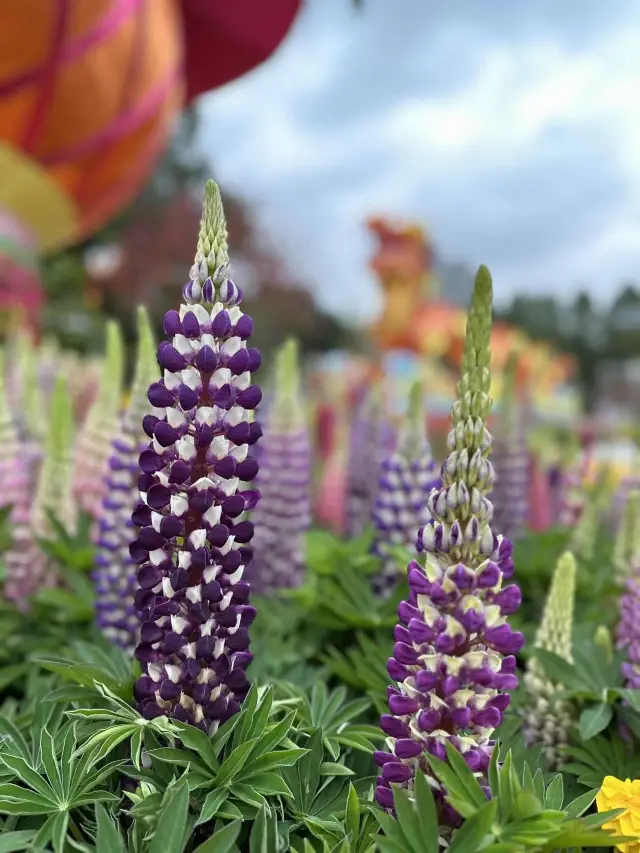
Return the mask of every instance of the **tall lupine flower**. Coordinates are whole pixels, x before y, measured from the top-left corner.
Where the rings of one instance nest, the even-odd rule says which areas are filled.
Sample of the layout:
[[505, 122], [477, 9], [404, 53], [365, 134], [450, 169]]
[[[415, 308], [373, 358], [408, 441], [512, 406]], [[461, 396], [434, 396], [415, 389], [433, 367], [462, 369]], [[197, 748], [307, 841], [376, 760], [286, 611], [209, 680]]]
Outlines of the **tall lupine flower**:
[[112, 443], [106, 482], [106, 492], [99, 521], [97, 567], [94, 573], [97, 623], [105, 637], [132, 654], [139, 639], [139, 622], [134, 604], [136, 571], [128, 548], [135, 534], [130, 514], [138, 502], [138, 457], [149, 443], [141, 424], [144, 416], [148, 410], [147, 393], [149, 386], [158, 378], [159, 372], [153, 336], [146, 309], [138, 307], [138, 346], [136, 366], [128, 406], [123, 416], [118, 437]]
[[261, 400], [260, 388], [251, 384], [251, 375], [260, 365], [260, 352], [246, 346], [252, 330], [252, 319], [240, 311], [241, 291], [228, 277], [227, 231], [219, 191], [215, 183], [208, 181], [196, 258], [183, 292], [183, 305], [165, 314], [164, 329], [169, 339], [158, 347], [158, 360], [165, 373], [162, 380], [149, 386], [148, 399], [155, 412], [144, 417], [144, 430], [153, 440], [140, 457], [139, 491], [142, 503], [133, 513], [134, 524], [141, 528], [130, 552], [139, 566], [135, 602], [141, 616], [141, 641], [135, 653], [144, 670], [134, 689], [141, 711], [148, 719], [162, 714], [215, 732], [219, 724], [237, 712], [249, 686], [245, 671], [250, 661], [248, 629], [256, 613], [247, 603], [250, 587], [241, 577], [252, 553], [248, 546], [253, 534], [253, 525], [241, 517], [257, 503], [258, 492], [238, 488], [256, 474], [254, 462], [247, 460], [248, 447], [258, 439], [262, 430], [249, 416]]
[[252, 588], [262, 593], [269, 593], [279, 588], [299, 586], [304, 580], [306, 535], [311, 522], [311, 442], [301, 389], [298, 347], [296, 340], [288, 340], [276, 355], [275, 393], [265, 423], [265, 431], [261, 444], [260, 473], [256, 480], [262, 498], [253, 517], [255, 532], [254, 542], [255, 556], [248, 575]]
[[[550, 769], [555, 769], [561, 766], [563, 758], [560, 748], [568, 742], [569, 733], [574, 721], [570, 704], [563, 700], [553, 701], [551, 696], [561, 688], [551, 682], [538, 660], [533, 658], [522, 680], [531, 700], [524, 714], [524, 732], [526, 745], [541, 744]], [[567, 552], [560, 557], [555, 569], [535, 642], [535, 648], [552, 652], [568, 662], [572, 662], [572, 638], [575, 591], [576, 563], [572, 553]]]
[[529, 509], [527, 523], [529, 528], [535, 532], [541, 532], [550, 528], [553, 524], [551, 486], [546, 471], [542, 468], [541, 460], [534, 454], [531, 458], [529, 492]]
[[376, 386], [357, 404], [349, 435], [346, 481], [347, 536], [352, 537], [359, 537], [372, 521], [373, 509], [378, 489], [381, 465], [387, 451], [391, 449], [390, 430], [383, 411], [383, 399], [380, 387]]
[[24, 465], [24, 448], [19, 436], [7, 395], [5, 379], [5, 359], [4, 352], [0, 351], [0, 508], [9, 507], [18, 508], [26, 493], [27, 497], [29, 490], [28, 474]]
[[76, 530], [76, 508], [71, 491], [72, 471], [73, 419], [71, 404], [64, 379], [59, 378], [53, 392], [43, 461], [38, 477], [35, 495], [32, 502], [30, 489], [22, 495], [16, 520], [13, 543], [6, 557], [7, 575], [5, 590], [7, 597], [25, 607], [28, 598], [42, 586], [52, 586], [56, 580], [55, 573], [37, 542], [37, 538], [46, 538], [55, 534], [49, 516], [53, 516], [70, 534]]
[[492, 457], [496, 475], [496, 482], [491, 497], [494, 509], [493, 525], [512, 541], [523, 534], [529, 511], [529, 496], [530, 462], [524, 428], [523, 417], [519, 409], [516, 384], [517, 358], [513, 355], [509, 360], [504, 372], [504, 386], [501, 412], [495, 432]]
[[619, 583], [625, 583], [636, 562], [640, 562], [640, 489], [629, 492], [617, 534], [614, 547], [613, 561], [617, 579]]
[[121, 414], [121, 402], [123, 378], [123, 346], [121, 333], [118, 323], [110, 321], [107, 326], [106, 351], [97, 395], [87, 415], [76, 442], [73, 489], [75, 498], [82, 509], [96, 519], [100, 518], [102, 501], [105, 495], [107, 466], [111, 450], [111, 444], [118, 433]]
[[441, 483], [426, 432], [426, 417], [421, 382], [416, 382], [411, 389], [407, 416], [399, 436], [397, 449], [382, 462], [378, 492], [373, 511], [373, 518], [376, 531], [374, 551], [383, 558], [383, 570], [380, 576], [374, 580], [374, 586], [381, 592], [389, 591], [394, 586], [399, 574], [397, 561], [393, 554], [393, 546], [402, 546], [412, 550], [415, 543], [418, 531], [429, 518], [427, 501], [432, 489], [440, 487]]
[[[452, 412], [452, 426], [448, 437], [449, 455], [442, 467], [442, 486], [428, 497], [429, 520], [419, 533], [416, 547], [425, 554], [423, 562], [413, 561], [408, 565], [409, 599], [399, 606], [400, 623], [395, 630], [394, 656], [388, 662], [388, 672], [397, 684], [388, 688], [389, 714], [381, 717], [381, 726], [387, 737], [388, 751], [375, 754], [381, 770], [375, 797], [384, 808], [393, 808], [391, 783], [402, 783], [411, 788], [417, 767], [432, 777], [426, 757], [431, 754], [446, 761], [446, 742], [460, 751], [468, 765], [484, 782], [494, 744], [493, 734], [511, 700], [505, 691], [517, 687], [515, 655], [522, 646], [523, 637], [509, 627], [506, 617], [518, 608], [521, 597], [517, 584], [503, 585], [513, 576], [512, 544], [491, 529], [492, 506], [488, 496], [495, 477], [489, 458], [492, 439], [485, 425], [491, 408], [489, 371], [492, 288], [489, 272], [482, 266], [477, 275], [468, 320], [462, 371]], [[461, 819], [446, 801], [440, 783], [431, 778], [437, 795], [441, 825], [455, 827]]]

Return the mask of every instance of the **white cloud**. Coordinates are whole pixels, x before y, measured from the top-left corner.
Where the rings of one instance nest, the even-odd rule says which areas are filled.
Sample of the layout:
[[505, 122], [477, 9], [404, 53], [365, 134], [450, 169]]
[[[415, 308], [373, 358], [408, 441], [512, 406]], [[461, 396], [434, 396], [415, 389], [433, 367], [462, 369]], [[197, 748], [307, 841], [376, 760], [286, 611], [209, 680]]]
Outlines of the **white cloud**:
[[[203, 138], [221, 180], [255, 201], [266, 228], [318, 285], [321, 302], [362, 317], [374, 314], [380, 302], [366, 268], [368, 241], [362, 220], [372, 212], [415, 216], [431, 225], [436, 243], [450, 258], [493, 263], [500, 294], [531, 286], [550, 291], [586, 283], [605, 294], [623, 278], [640, 274], [640, 112], [637, 108], [637, 81], [640, 77], [640, 37], [623, 17], [590, 41], [589, 51], [571, 48], [550, 25], [513, 40], [481, 41], [482, 64], [445, 95], [426, 87], [418, 97], [400, 73], [394, 100], [377, 110], [375, 41], [358, 42], [358, 19], [336, 10], [334, 21], [314, 3], [278, 54], [259, 71], [203, 100]], [[371, 100], [371, 110], [333, 120], [331, 103], [338, 104], [346, 88], [357, 83]], [[450, 21], [442, 35], [456, 72], [454, 46], [474, 48], [473, 29], [463, 21], [456, 31]], [[368, 96], [365, 78], [341, 77], [339, 70], [348, 55], [362, 49], [362, 74], [372, 74]], [[374, 4], [363, 13], [369, 35], [379, 20], [381, 45], [392, 21]], [[429, 69], [430, 52], [427, 40], [410, 60]], [[318, 121], [305, 120], [321, 97], [324, 112]], [[385, 57], [384, 74], [394, 75], [394, 57]], [[490, 216], [474, 210], [480, 205], [490, 208]]]

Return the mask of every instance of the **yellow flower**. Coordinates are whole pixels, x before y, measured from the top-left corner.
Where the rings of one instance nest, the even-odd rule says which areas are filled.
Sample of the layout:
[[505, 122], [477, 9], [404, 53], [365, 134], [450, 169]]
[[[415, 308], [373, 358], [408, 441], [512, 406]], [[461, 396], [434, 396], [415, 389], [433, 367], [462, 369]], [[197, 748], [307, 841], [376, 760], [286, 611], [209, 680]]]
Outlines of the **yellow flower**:
[[[603, 828], [614, 832], [619, 835], [640, 839], [640, 779], [622, 781], [612, 776], [607, 776], [603, 781], [601, 788], [596, 797], [596, 803], [599, 812], [623, 808], [627, 810], [609, 821], [603, 824]], [[617, 849], [624, 853], [640, 853], [640, 841], [619, 844]]]

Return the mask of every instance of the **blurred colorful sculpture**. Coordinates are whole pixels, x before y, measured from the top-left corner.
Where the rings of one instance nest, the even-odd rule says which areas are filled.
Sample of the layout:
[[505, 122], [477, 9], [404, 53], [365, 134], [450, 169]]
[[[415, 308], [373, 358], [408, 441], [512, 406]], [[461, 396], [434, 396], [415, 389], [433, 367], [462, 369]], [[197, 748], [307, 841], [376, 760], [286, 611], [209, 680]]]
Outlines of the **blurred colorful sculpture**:
[[[422, 358], [438, 359], [458, 373], [462, 357], [466, 316], [463, 310], [435, 295], [434, 254], [430, 241], [421, 227], [388, 219], [371, 218], [366, 225], [379, 241], [369, 266], [378, 277], [384, 296], [383, 313], [372, 329], [374, 341], [384, 353], [399, 351], [413, 353]], [[514, 353], [518, 355], [517, 385], [519, 394], [527, 397], [537, 411], [548, 413], [562, 396], [563, 408], [571, 418], [578, 412], [577, 395], [566, 397], [566, 384], [575, 369], [574, 359], [556, 351], [548, 343], [531, 340], [522, 330], [505, 322], [495, 321], [491, 333], [493, 387], [492, 394], [500, 400], [502, 373], [509, 357]]]
[[256, 0], [128, 0], [65, 0], [56, 4], [37, 0], [3, 0], [0, 37], [0, 309], [22, 305], [34, 325], [40, 299], [37, 256], [73, 243], [95, 231], [132, 199], [150, 173], [164, 147], [186, 94], [191, 97], [235, 78], [265, 59], [278, 45], [298, 11], [300, 0], [276, 0], [258, 15]]

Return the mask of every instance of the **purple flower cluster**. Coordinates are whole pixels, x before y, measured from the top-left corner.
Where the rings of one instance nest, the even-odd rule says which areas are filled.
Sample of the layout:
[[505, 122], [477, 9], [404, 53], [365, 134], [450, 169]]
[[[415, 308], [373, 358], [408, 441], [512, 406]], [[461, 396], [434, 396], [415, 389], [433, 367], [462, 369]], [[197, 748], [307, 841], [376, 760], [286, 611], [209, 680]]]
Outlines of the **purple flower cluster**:
[[622, 665], [622, 673], [627, 682], [626, 686], [633, 689], [640, 689], [640, 566], [625, 583], [625, 590], [619, 601], [619, 622], [617, 628], [617, 646], [619, 650], [626, 649], [627, 659]]
[[390, 427], [382, 412], [381, 399], [378, 389], [374, 389], [357, 404], [354, 419], [350, 429], [346, 481], [346, 532], [349, 537], [359, 537], [373, 520], [373, 510], [378, 490], [382, 463], [386, 455], [393, 449], [394, 437]]
[[146, 311], [138, 308], [138, 357], [130, 402], [121, 423], [119, 437], [112, 442], [105, 491], [98, 527], [96, 569], [93, 575], [96, 594], [96, 614], [98, 626], [107, 639], [132, 654], [138, 641], [140, 624], [134, 603], [136, 584], [135, 565], [130, 555], [129, 547], [136, 534], [131, 518], [131, 512], [139, 501], [137, 484], [139, 474], [138, 457], [148, 444], [141, 426], [142, 417], [148, 408], [147, 389], [159, 373], [151, 329]]
[[413, 548], [419, 530], [427, 521], [429, 517], [427, 502], [432, 490], [440, 487], [441, 483], [426, 434], [424, 406], [421, 387], [419, 383], [412, 391], [409, 412], [400, 434], [396, 451], [383, 461], [377, 496], [373, 511], [373, 517], [376, 533], [374, 552], [383, 558], [383, 570], [374, 580], [374, 587], [383, 594], [393, 588], [398, 577], [398, 563], [393, 553], [393, 546]]
[[446, 793], [430, 771], [427, 756], [446, 759], [446, 742], [458, 749], [471, 769], [484, 780], [493, 747], [492, 733], [500, 723], [511, 698], [504, 692], [517, 687], [515, 655], [522, 646], [523, 636], [509, 627], [506, 618], [518, 608], [522, 596], [516, 584], [505, 585], [514, 572], [511, 542], [491, 529], [492, 506], [487, 496], [494, 484], [494, 470], [489, 460], [491, 437], [485, 426], [490, 409], [489, 341], [491, 310], [491, 282], [488, 272], [481, 267], [469, 315], [463, 371], [452, 413], [452, 427], [448, 439], [450, 453], [442, 467], [442, 487], [432, 492], [427, 502], [428, 521], [418, 534], [417, 549], [424, 555], [422, 563], [415, 560], [408, 565], [409, 598], [399, 606], [400, 623], [396, 626], [394, 654], [388, 663], [388, 672], [396, 684], [388, 688], [389, 713], [381, 717], [381, 726], [387, 737], [387, 749], [374, 756], [382, 769], [376, 791], [376, 799], [384, 808], [393, 809], [393, 782], [411, 787], [418, 768], [429, 775], [434, 786], [442, 824], [455, 827], [461, 819], [444, 799]]
[[261, 363], [259, 351], [246, 345], [252, 331], [252, 319], [240, 310], [241, 291], [227, 276], [226, 227], [217, 185], [208, 181], [196, 261], [183, 291], [184, 305], [165, 314], [164, 329], [169, 339], [159, 346], [157, 355], [165, 377], [149, 387], [148, 398], [156, 413], [145, 416], [142, 426], [152, 442], [138, 459], [142, 472], [139, 481], [141, 503], [131, 517], [140, 531], [130, 550], [138, 568], [135, 604], [141, 615], [140, 643], [135, 651], [144, 671], [134, 688], [141, 712], [149, 719], [162, 714], [211, 731], [237, 711], [249, 687], [245, 671], [251, 660], [248, 630], [256, 612], [248, 603], [249, 585], [243, 578], [244, 569], [253, 554], [249, 546], [254, 526], [242, 515], [256, 505], [259, 493], [239, 486], [257, 475], [257, 463], [248, 456], [248, 447], [260, 437], [261, 429], [251, 416], [261, 398], [261, 391], [250, 379]]
[[252, 588], [263, 594], [268, 594], [279, 588], [291, 588], [301, 585], [305, 576], [305, 549], [306, 535], [311, 522], [311, 444], [308, 430], [303, 426], [293, 431], [270, 430], [265, 425], [259, 476], [256, 482], [260, 489], [261, 501], [254, 515], [256, 556], [251, 566], [250, 579]]
[[496, 481], [492, 495], [492, 501], [494, 509], [493, 526], [513, 541], [520, 537], [523, 533], [529, 514], [530, 458], [524, 436], [519, 436], [512, 439], [505, 438], [495, 442], [492, 453], [494, 466], [496, 473]]

